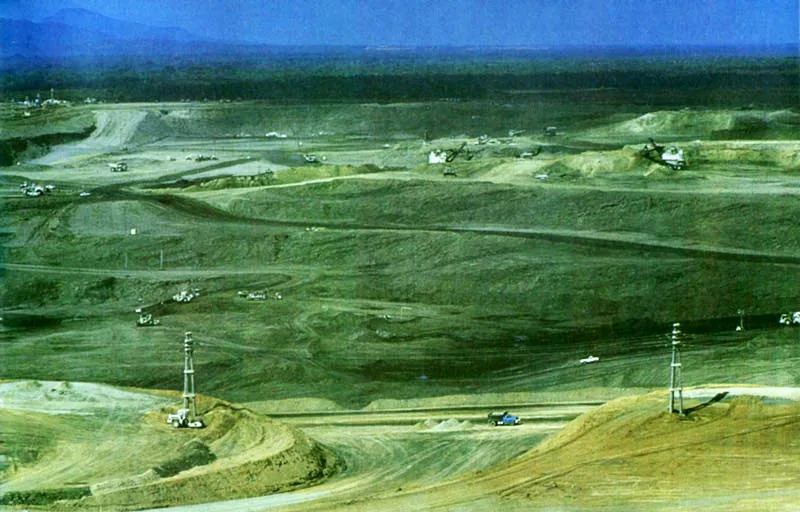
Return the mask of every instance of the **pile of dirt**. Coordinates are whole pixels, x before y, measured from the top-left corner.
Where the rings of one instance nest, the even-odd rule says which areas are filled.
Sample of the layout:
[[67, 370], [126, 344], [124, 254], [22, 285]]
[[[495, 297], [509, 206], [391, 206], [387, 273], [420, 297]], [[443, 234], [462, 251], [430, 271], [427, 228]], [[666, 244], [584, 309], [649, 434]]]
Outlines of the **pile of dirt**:
[[101, 110], [96, 113], [96, 130], [81, 144], [101, 148], [117, 148], [148, 143], [161, 139], [173, 133], [171, 128], [164, 122], [160, 114], [141, 110]]
[[[336, 471], [336, 460], [332, 454], [292, 427], [278, 423], [250, 411], [219, 402], [203, 416], [208, 428], [197, 430], [173, 431], [173, 435], [181, 437], [194, 436], [168, 455], [164, 461], [150, 470], [128, 478], [96, 483], [92, 486], [93, 496], [85, 498], [77, 506], [81, 509], [123, 509], [209, 502], [269, 494], [309, 485], [317, 482]], [[167, 410], [160, 410], [149, 415], [146, 422], [164, 429], [172, 429], [162, 422]]]
[[467, 430], [473, 427], [472, 423], [468, 420], [460, 421], [451, 417], [450, 419], [442, 421], [437, 421], [432, 419], [428, 419], [415, 425], [415, 430], [435, 431], [439, 432], [444, 431], [450, 431]]
[[592, 138], [637, 137], [643, 137], [645, 141], [647, 137], [710, 137], [713, 133], [731, 130], [751, 119], [758, 119], [757, 114], [726, 111], [695, 111], [684, 110], [680, 111], [660, 111], [647, 113], [633, 119], [610, 125], [589, 130], [585, 135]]
[[686, 401], [687, 416], [670, 415], [666, 409], [666, 397], [663, 392], [613, 401], [577, 419], [515, 463], [493, 475], [496, 483], [503, 479], [503, 495], [511, 499], [543, 505], [568, 502], [575, 505], [610, 506], [645, 506], [664, 505], [681, 500], [682, 505], [691, 506], [688, 496], [698, 505], [732, 496], [778, 495], [800, 486], [800, 445], [791, 441], [800, 435], [800, 405], [770, 405], [751, 388], [752, 396], [719, 401]]
[[[50, 504], [57, 509], [82, 510], [122, 510], [207, 502], [264, 495], [310, 485], [324, 479], [336, 470], [337, 462], [333, 454], [297, 430], [243, 408], [204, 397], [202, 403], [209, 407], [201, 412], [206, 429], [175, 429], [164, 420], [174, 407], [155, 409], [144, 415], [120, 415], [91, 417], [70, 415], [47, 416], [46, 427], [47, 448], [28, 460], [17, 458], [15, 471], [2, 484], [0, 492], [14, 494], [15, 503], [27, 496], [34, 496], [38, 499], [67, 499], [64, 494], [74, 482], [82, 482], [87, 487], [78, 500]], [[76, 382], [54, 387], [29, 383], [2, 383], [15, 396], [43, 400], [62, 391], [74, 400], [99, 400], [112, 405], [116, 396], [124, 403], [129, 397], [123, 392], [103, 394], [103, 387], [91, 390]], [[14, 428], [15, 418], [8, 418], [2, 425]], [[114, 428], [108, 428], [109, 421], [114, 421]]]
[[3, 408], [58, 414], [70, 413], [87, 414], [108, 410], [145, 411], [161, 405], [167, 400], [148, 394], [129, 391], [111, 386], [92, 383], [24, 380], [26, 381], [12, 381], [0, 383], [0, 404]]

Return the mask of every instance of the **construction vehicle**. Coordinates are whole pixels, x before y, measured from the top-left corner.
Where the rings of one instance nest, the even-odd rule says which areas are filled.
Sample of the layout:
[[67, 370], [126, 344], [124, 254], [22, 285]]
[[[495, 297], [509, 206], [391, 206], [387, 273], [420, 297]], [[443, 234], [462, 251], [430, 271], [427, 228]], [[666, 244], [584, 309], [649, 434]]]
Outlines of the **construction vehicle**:
[[437, 149], [429, 152], [428, 163], [432, 164], [451, 163], [457, 157], [463, 153], [463, 158], [467, 160], [471, 160], [473, 156], [472, 154], [464, 150], [468, 142], [464, 142], [456, 149], [443, 150]]
[[779, 321], [780, 325], [790, 326], [795, 325], [800, 325], [800, 311], [797, 312], [781, 314]]
[[203, 154], [199, 154], [197, 155], [189, 155], [184, 158], [187, 160], [192, 160], [198, 162], [200, 162], [212, 160], [217, 160], [217, 157], [214, 155], [208, 156]]
[[542, 149], [541, 147], [537, 147], [534, 151], [530, 151], [524, 152], [519, 155], [519, 158], [525, 159], [529, 159], [534, 157], [541, 153]]
[[153, 318], [152, 314], [143, 312], [145, 311], [141, 308], [137, 308], [136, 311], [139, 315], [137, 322], [137, 327], [143, 327], [156, 326], [160, 325], [160, 320]]
[[557, 127], [553, 126], [549, 126], [544, 128], [544, 136], [548, 137], [552, 137], [558, 135]]
[[124, 172], [128, 170], [128, 166], [126, 162], [115, 162], [117, 163], [112, 163], [108, 164], [111, 171], [112, 172]]
[[179, 409], [176, 413], [168, 415], [166, 423], [170, 424], [175, 428], [204, 428], [205, 426], [202, 420], [198, 418], [194, 418], [190, 419], [189, 409]]
[[444, 168], [443, 175], [445, 176], [449, 176], [456, 177], [457, 175], [456, 171], [451, 167], [448, 166]]
[[501, 412], [493, 412], [488, 414], [488, 419], [489, 425], [494, 426], [511, 426], [518, 425], [522, 422], [519, 417], [512, 415], [507, 411]]
[[184, 341], [183, 400], [182, 407], [175, 413], [169, 413], [166, 419], [166, 423], [170, 424], [175, 428], [204, 428], [205, 426], [202, 420], [198, 417], [197, 408], [197, 401], [194, 377], [194, 368], [193, 359], [194, 343], [191, 332], [186, 332]]
[[[320, 164], [322, 163], [318, 156], [314, 154], [303, 154], [302, 156], [305, 162], [309, 164]], [[324, 160], [325, 158], [326, 157], [321, 158]]]
[[[467, 144], [466, 142], [463, 142], [457, 149], [453, 150], [447, 150], [446, 155], [445, 162], [448, 163], [452, 162], [454, 159], [462, 153]], [[471, 160], [472, 156], [469, 152], [465, 152], [464, 156], [466, 160]]]
[[656, 143], [651, 136], [648, 144], [646, 144], [640, 152], [641, 156], [651, 161], [675, 170], [680, 170], [686, 167], [686, 161], [684, 155], [683, 150], [673, 146], [667, 148]]
[[200, 293], [198, 288], [192, 288], [191, 291], [183, 290], [176, 294], [172, 297], [175, 302], [186, 303], [190, 302], [195, 298], [199, 297]]
[[38, 185], [34, 182], [29, 183], [25, 182], [19, 187], [23, 195], [34, 197], [38, 197], [50, 192], [56, 188], [52, 185]]

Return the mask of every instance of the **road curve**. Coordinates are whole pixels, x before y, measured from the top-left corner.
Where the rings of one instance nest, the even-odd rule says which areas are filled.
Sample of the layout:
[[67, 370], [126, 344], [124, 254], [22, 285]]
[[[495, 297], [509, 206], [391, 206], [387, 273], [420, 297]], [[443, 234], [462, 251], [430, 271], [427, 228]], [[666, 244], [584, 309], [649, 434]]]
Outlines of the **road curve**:
[[[483, 421], [465, 423], [451, 420], [430, 427], [419, 425], [401, 425], [407, 415], [419, 419], [420, 410], [395, 410], [387, 416], [387, 411], [359, 412], [359, 415], [375, 416], [381, 419], [379, 423], [364, 425], [355, 418], [327, 425], [328, 416], [320, 416], [317, 424], [300, 428], [307, 434], [335, 451], [343, 461], [344, 471], [323, 484], [308, 489], [253, 498], [146, 510], [142, 512], [233, 512], [267, 510], [321, 500], [341, 503], [410, 486], [435, 484], [464, 473], [487, 468], [504, 462], [517, 456], [535, 446], [539, 441], [561, 428], [567, 421], [594, 406], [578, 406], [565, 416], [565, 405], [527, 404], [528, 409], [511, 407], [514, 412], [533, 410], [540, 421], [522, 413], [523, 419], [529, 419], [523, 425], [511, 428], [491, 428]], [[476, 407], [464, 412], [485, 419], [484, 412], [488, 408]]]

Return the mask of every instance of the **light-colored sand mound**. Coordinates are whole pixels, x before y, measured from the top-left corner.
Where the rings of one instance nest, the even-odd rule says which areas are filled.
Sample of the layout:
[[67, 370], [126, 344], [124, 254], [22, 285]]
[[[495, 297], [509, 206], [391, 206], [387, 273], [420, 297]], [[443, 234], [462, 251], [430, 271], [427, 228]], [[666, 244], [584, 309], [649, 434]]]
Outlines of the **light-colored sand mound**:
[[[763, 112], [755, 111], [696, 111], [682, 110], [680, 111], [660, 111], [647, 113], [630, 120], [589, 130], [583, 135], [589, 138], [641, 137], [645, 139], [649, 137], [707, 137], [721, 133], [744, 130], [765, 129], [770, 123], [770, 117]], [[773, 124], [793, 120], [790, 112], [783, 111], [779, 114], [775, 113], [771, 120]]]
[[[268, 494], [302, 486], [318, 481], [335, 470], [335, 458], [309, 438], [293, 428], [242, 408], [204, 398], [202, 403], [211, 404], [201, 413], [207, 427], [203, 429], [175, 429], [165, 422], [167, 412], [174, 412], [175, 407], [163, 407], [143, 415], [100, 414], [94, 417], [54, 416], [0, 410], [0, 426], [11, 444], [1, 448], [15, 454], [25, 447], [40, 447], [28, 458], [14, 456], [14, 469], [0, 488], [6, 503], [25, 504], [24, 497], [67, 496], [77, 487], [87, 495], [79, 501], [50, 505], [67, 509], [95, 510], [115, 510], [206, 502]], [[106, 391], [67, 383], [65, 394], [75, 400], [100, 400], [106, 402], [133, 400], [134, 393]], [[50, 395], [31, 383], [21, 383], [12, 388], [16, 396], [42, 400]], [[23, 419], [43, 426], [39, 439], [38, 429], [26, 434]]]
[[[800, 489], [800, 444], [793, 441], [800, 433], [800, 405], [766, 405], [758, 395], [773, 395], [776, 389], [738, 388], [747, 390], [753, 396], [730, 398], [711, 404], [708, 399], [686, 401], [687, 417], [667, 413], [666, 397], [663, 392], [613, 401], [577, 419], [514, 464], [492, 476], [493, 484], [504, 480], [502, 495], [516, 500], [551, 504], [568, 502], [585, 506], [639, 506], [671, 503], [700, 509], [704, 503], [732, 496], [751, 497], [777, 495], [786, 491]], [[713, 390], [720, 393], [728, 388], [720, 387]]]
[[124, 410], [132, 412], [143, 412], [165, 404], [167, 399], [148, 394], [129, 391], [102, 384], [75, 382], [37, 381], [12, 381], [0, 383], [0, 408], [28, 411], [35, 411], [51, 414], [91, 414], [109, 410]]
[[131, 145], [137, 145], [155, 141], [165, 137], [171, 133], [171, 129], [162, 121], [159, 114], [140, 110], [104, 110], [96, 112], [96, 129], [83, 144], [100, 148], [113, 148]]

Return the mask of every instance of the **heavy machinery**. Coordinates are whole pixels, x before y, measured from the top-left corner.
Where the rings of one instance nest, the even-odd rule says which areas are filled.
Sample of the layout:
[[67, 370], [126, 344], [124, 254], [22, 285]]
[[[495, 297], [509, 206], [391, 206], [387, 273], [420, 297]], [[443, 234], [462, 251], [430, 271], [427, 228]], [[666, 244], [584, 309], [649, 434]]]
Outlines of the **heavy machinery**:
[[640, 152], [641, 156], [651, 161], [675, 170], [680, 170], [686, 167], [686, 161], [684, 155], [683, 150], [673, 146], [667, 148], [656, 143], [651, 136], [648, 144], [646, 144]]
[[137, 327], [145, 327], [156, 326], [160, 325], [160, 320], [153, 318], [152, 314], [144, 312], [143, 308], [137, 308], [136, 311], [139, 315], [137, 322]]
[[56, 188], [52, 185], [39, 185], [34, 182], [29, 183], [25, 182], [20, 187], [22, 194], [27, 196], [38, 197], [50, 192]]
[[303, 158], [306, 163], [311, 164], [321, 164], [323, 160], [327, 159], [324, 155], [321, 159], [315, 154], [311, 153], [307, 153], [302, 155]]
[[190, 411], [187, 409], [179, 409], [176, 413], [168, 415], [166, 422], [176, 428], [204, 428], [204, 424], [202, 420], [196, 418], [190, 419]]
[[112, 172], [124, 172], [128, 170], [128, 166], [126, 162], [115, 162], [117, 163], [112, 163], [108, 164], [111, 171]]
[[463, 158], [466, 160], [471, 160], [473, 156], [470, 152], [464, 150], [468, 142], [463, 142], [457, 149], [441, 150], [434, 150], [429, 153], [428, 162], [430, 164], [451, 163], [457, 157], [463, 153]]
[[191, 332], [186, 332], [184, 340], [184, 368], [183, 373], [184, 377], [183, 400], [182, 408], [175, 413], [168, 414], [166, 423], [170, 424], [175, 428], [204, 428], [205, 426], [201, 418], [198, 417], [197, 411], [193, 361], [193, 349], [194, 343]]
[[800, 325], [800, 310], [792, 313], [786, 313], [781, 315], [779, 321], [780, 325], [790, 326], [795, 325]]
[[191, 291], [183, 290], [176, 294], [172, 297], [175, 302], [183, 303], [187, 303], [200, 296], [200, 290], [197, 288], [192, 288]]
[[[467, 144], [466, 142], [462, 142], [462, 143], [457, 149], [453, 150], [448, 150], [446, 154], [446, 158], [445, 159], [446, 163], [450, 163], [458, 156], [462, 153]], [[464, 157], [467, 160], [471, 160], [472, 156], [469, 152], [465, 152]]]

